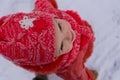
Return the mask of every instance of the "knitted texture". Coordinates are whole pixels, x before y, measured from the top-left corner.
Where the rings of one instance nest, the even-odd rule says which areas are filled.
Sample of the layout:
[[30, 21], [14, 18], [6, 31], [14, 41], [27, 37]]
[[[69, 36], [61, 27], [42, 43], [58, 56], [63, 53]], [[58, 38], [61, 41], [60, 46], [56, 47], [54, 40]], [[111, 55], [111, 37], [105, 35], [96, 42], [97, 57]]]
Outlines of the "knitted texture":
[[31, 13], [21, 13], [13, 14], [9, 16], [8, 16], [2, 20], [3, 18], [0, 20], [3, 21], [3, 22], [0, 27], [0, 35], [1, 33], [0, 42], [0, 53], [2, 53], [5, 57], [11, 61], [12, 61], [16, 64], [25, 65], [39, 65], [46, 64], [50, 63], [54, 61], [54, 41], [55, 43], [54, 34], [54, 26], [53, 17], [55, 16], [50, 15], [50, 14], [39, 11]]
[[[82, 63], [83, 64], [86, 60], [91, 54], [93, 49], [94, 35], [94, 34], [90, 25], [85, 21], [81, 20], [81, 19], [77, 13], [72, 11], [64, 11], [57, 9], [56, 5], [55, 0], [54, 0], [51, 2], [47, 0], [36, 0], [35, 5], [35, 9], [30, 13], [18, 13], [5, 16], [0, 19], [0, 52], [3, 56], [17, 65], [18, 65], [26, 69], [33, 71], [37, 73], [43, 74], [47, 74], [55, 72], [59, 72], [59, 71], [63, 70], [68, 67], [74, 62], [75, 62], [76, 58], [79, 60], [78, 57], [79, 55], [83, 55], [81, 59], [84, 59], [79, 63]], [[64, 19], [64, 20], [68, 21], [71, 25], [72, 29], [76, 31], [76, 38], [74, 42], [73, 47], [71, 51], [61, 56], [56, 58], [54, 55], [55, 47], [54, 48], [55, 44], [54, 22], [54, 18]], [[84, 53], [79, 54], [79, 52], [81, 52], [83, 51]], [[74, 63], [78, 65], [80, 64]], [[72, 69], [74, 68], [69, 68]]]

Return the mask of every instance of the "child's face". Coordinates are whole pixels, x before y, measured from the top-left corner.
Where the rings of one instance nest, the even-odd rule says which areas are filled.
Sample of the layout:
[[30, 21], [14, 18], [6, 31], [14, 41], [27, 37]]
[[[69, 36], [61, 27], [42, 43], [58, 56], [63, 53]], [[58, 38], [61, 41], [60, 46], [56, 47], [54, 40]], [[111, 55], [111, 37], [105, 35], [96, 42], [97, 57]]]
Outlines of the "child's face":
[[65, 20], [61, 19], [55, 19], [55, 56], [59, 56], [63, 54], [67, 53], [71, 50], [73, 46], [73, 42], [75, 41], [76, 36], [75, 32], [71, 27], [70, 23]]

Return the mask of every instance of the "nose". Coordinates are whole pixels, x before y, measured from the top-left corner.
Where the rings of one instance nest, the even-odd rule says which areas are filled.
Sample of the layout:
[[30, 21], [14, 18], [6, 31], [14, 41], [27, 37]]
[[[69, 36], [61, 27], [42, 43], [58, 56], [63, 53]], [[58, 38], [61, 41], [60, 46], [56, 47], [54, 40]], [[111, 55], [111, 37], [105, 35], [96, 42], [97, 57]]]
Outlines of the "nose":
[[70, 31], [67, 31], [65, 35], [65, 39], [69, 41], [71, 41], [72, 37], [72, 35]]

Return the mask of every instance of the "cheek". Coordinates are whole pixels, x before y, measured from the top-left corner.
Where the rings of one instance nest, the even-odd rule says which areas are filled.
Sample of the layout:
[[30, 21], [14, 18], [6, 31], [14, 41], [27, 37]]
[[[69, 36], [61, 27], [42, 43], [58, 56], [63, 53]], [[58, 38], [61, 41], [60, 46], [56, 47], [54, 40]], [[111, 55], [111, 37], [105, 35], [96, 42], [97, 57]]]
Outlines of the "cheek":
[[64, 43], [65, 46], [63, 48], [63, 53], [67, 53], [71, 50], [72, 50], [73, 45], [67, 41], [65, 42]]
[[65, 23], [61, 23], [62, 28], [63, 32], [69, 30], [70, 29], [70, 25], [68, 25], [68, 24], [64, 22]]

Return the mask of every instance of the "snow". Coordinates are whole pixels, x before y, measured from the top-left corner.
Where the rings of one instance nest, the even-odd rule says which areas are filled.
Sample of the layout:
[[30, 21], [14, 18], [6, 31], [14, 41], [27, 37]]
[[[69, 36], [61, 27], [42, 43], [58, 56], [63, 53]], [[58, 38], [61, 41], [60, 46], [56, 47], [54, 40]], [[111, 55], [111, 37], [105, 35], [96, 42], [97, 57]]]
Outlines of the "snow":
[[[120, 75], [119, 77], [120, 71], [120, 4], [119, 6], [120, 0], [79, 0], [68, 0], [70, 1], [64, 0], [57, 0], [58, 4], [60, 9], [64, 9], [64, 10], [68, 9], [72, 9], [80, 14], [82, 18], [86, 20], [92, 25], [95, 32], [96, 39], [95, 43], [95, 47], [94, 51], [92, 55], [88, 60], [86, 64], [86, 66], [87, 66], [91, 69], [97, 70], [99, 73], [97, 80], [120, 80]], [[34, 78], [34, 73], [29, 72], [17, 66], [16, 66], [2, 57], [1, 55], [0, 58], [0, 80], [32, 80], [33, 76]], [[0, 17], [11, 13], [22, 12], [29, 12], [34, 8], [34, 4], [35, 0], [1, 0], [0, 5]], [[59, 78], [55, 75], [55, 74], [53, 74], [49, 76], [50, 80], [63, 80]]]

